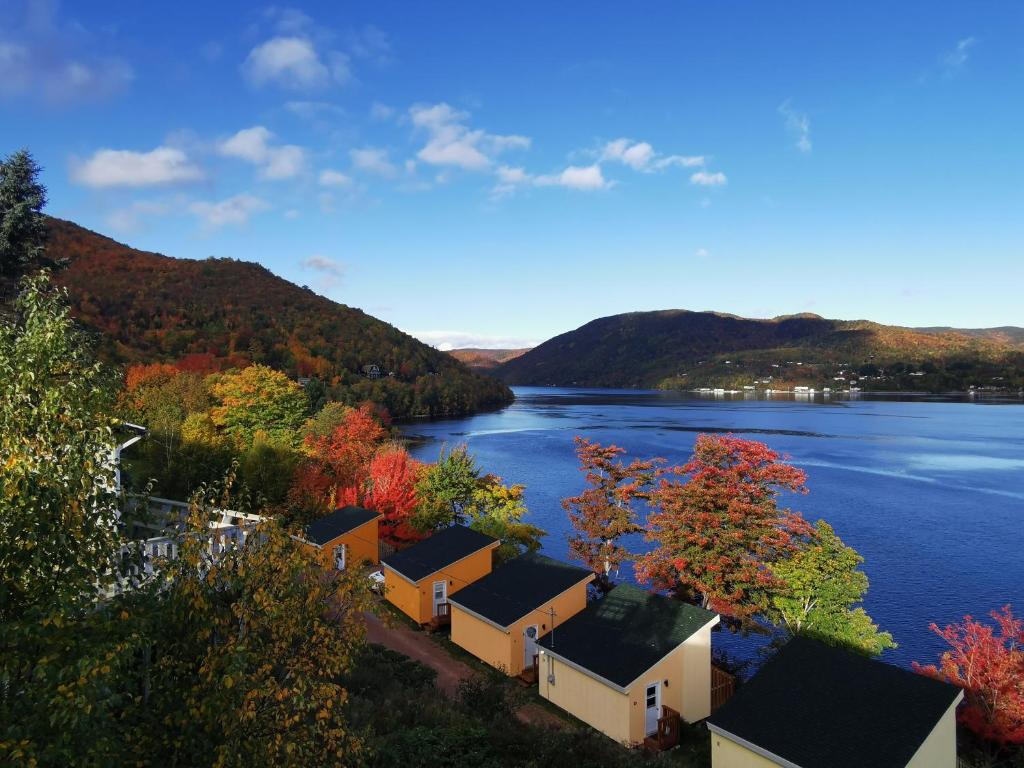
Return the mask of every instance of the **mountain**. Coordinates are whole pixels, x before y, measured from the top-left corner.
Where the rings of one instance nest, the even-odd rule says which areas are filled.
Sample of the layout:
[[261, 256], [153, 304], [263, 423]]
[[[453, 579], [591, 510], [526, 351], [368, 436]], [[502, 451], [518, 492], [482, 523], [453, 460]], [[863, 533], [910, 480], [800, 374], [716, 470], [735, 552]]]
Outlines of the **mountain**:
[[451, 350], [447, 352], [471, 369], [481, 371], [492, 371], [501, 364], [518, 357], [529, 351], [530, 348], [510, 349], [461, 348]]
[[[180, 259], [134, 249], [67, 221], [50, 218], [47, 260], [64, 265], [54, 273], [54, 281], [68, 289], [74, 314], [82, 324], [101, 334], [101, 353], [114, 363], [173, 362], [182, 367], [206, 372], [258, 362], [300, 377], [317, 377], [325, 382], [332, 397], [345, 402], [371, 400], [385, 405], [395, 417], [453, 415], [506, 405], [514, 396], [503, 383], [470, 370], [456, 359], [355, 308], [340, 304], [278, 277], [259, 264], [223, 258]], [[372, 380], [363, 373], [368, 366], [377, 366], [383, 376]]]
[[720, 313], [668, 310], [622, 314], [595, 320], [552, 339], [497, 368], [497, 375], [510, 384], [662, 388], [827, 386], [845, 388], [853, 384], [865, 390], [902, 389], [925, 391], [952, 391], [970, 387], [1018, 389], [1024, 385], [1024, 328], [961, 331], [954, 329], [918, 329], [882, 325], [863, 320], [832, 320], [808, 313], [761, 320]]

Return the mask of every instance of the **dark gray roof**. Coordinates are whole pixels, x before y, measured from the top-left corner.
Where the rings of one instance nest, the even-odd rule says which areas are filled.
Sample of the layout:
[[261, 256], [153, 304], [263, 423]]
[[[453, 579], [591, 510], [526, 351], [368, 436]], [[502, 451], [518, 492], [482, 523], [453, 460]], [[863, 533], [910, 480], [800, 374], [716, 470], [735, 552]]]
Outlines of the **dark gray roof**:
[[959, 689], [951, 685], [809, 639], [793, 638], [747, 683], [741, 686], [731, 700], [707, 719], [710, 724], [803, 768], [904, 768], [958, 696]]
[[540, 555], [524, 554], [508, 562], [489, 575], [456, 593], [450, 601], [486, 618], [503, 627], [508, 626], [571, 587], [587, 579], [592, 575], [591, 571]]
[[317, 545], [323, 545], [380, 516], [380, 513], [355, 506], [347, 506], [338, 509], [322, 518], [314, 521], [307, 526], [305, 536], [306, 540]]
[[436, 532], [428, 538], [386, 558], [382, 562], [411, 581], [416, 582], [450, 565], [487, 546], [497, 543], [497, 539], [460, 525], [456, 525]]
[[622, 584], [563, 624], [557, 624], [554, 632], [542, 638], [539, 644], [581, 667], [623, 688], [627, 686], [714, 618], [716, 614], [693, 605], [643, 590], [628, 584]]

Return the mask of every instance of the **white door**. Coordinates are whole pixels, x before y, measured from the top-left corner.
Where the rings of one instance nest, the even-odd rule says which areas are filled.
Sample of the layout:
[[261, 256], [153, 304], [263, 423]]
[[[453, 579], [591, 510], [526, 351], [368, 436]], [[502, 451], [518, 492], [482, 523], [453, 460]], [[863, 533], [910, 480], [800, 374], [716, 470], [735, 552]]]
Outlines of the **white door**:
[[528, 627], [524, 631], [524, 668], [528, 669], [532, 668], [534, 655], [538, 653], [537, 649], [538, 625], [533, 625]]
[[432, 616], [438, 616], [438, 607], [443, 603], [447, 602], [447, 581], [438, 581], [433, 583], [433, 605]]
[[646, 686], [645, 693], [645, 735], [649, 735], [654, 734], [657, 730], [660, 713], [660, 683], [656, 682]]
[[337, 570], [342, 571], [346, 569], [347, 555], [347, 545], [343, 544], [334, 547], [334, 554], [335, 566]]

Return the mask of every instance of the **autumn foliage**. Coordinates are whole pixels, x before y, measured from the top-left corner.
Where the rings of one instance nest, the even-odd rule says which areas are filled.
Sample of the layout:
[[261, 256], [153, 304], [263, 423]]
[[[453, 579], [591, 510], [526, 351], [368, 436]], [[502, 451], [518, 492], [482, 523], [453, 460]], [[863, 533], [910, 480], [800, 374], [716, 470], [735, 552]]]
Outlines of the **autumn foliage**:
[[960, 622], [941, 628], [933, 623], [930, 628], [950, 646], [942, 655], [939, 664], [924, 665], [914, 664], [916, 672], [962, 687], [965, 692], [965, 699], [958, 712], [958, 720], [977, 736], [1002, 746], [1024, 745], [1024, 621], [1015, 617], [1009, 605], [991, 613], [995, 626], [975, 621], [969, 614]]
[[648, 498], [655, 479], [656, 468], [663, 460], [635, 460], [626, 465], [618, 458], [625, 453], [624, 449], [614, 445], [605, 446], [578, 436], [575, 441], [577, 455], [588, 486], [581, 494], [562, 500], [576, 533], [568, 539], [571, 556], [587, 564], [606, 583], [612, 571], [618, 570], [622, 563], [634, 557], [620, 542], [622, 537], [643, 532], [644, 528], [639, 521], [633, 504]]
[[416, 483], [424, 465], [411, 458], [407, 451], [399, 446], [392, 445], [383, 447], [370, 459], [363, 482], [340, 489], [338, 495], [338, 505], [354, 504], [381, 513], [379, 524], [379, 537], [398, 548], [422, 539], [425, 535], [409, 524], [417, 505]]
[[726, 435], [699, 435], [690, 462], [667, 471], [649, 497], [654, 510], [649, 517], [647, 537], [657, 547], [638, 561], [637, 578], [695, 599], [706, 607], [739, 620], [749, 620], [766, 610], [771, 594], [784, 586], [768, 566], [797, 550], [800, 541], [814, 531], [801, 516], [777, 505], [781, 492], [805, 493], [805, 472], [782, 461], [780, 455], [764, 444]]

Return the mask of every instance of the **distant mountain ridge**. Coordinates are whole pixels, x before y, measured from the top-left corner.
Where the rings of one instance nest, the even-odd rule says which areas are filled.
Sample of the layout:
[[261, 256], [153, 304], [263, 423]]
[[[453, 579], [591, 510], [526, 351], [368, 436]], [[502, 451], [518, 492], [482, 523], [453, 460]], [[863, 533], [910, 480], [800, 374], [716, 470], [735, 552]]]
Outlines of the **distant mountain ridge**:
[[1018, 388], [1024, 385], [1024, 328], [958, 330], [938, 328], [918, 329], [883, 325], [864, 320], [842, 321], [805, 313], [768, 319], [750, 319], [724, 313], [664, 310], [630, 313], [597, 319], [554, 338], [497, 368], [497, 375], [512, 385], [546, 385], [610, 387], [677, 387], [815, 385], [849, 386], [852, 378], [862, 390], [889, 388], [940, 391], [970, 387]]
[[318, 377], [326, 383], [333, 398], [348, 402], [370, 400], [385, 405], [395, 417], [453, 415], [505, 405], [514, 398], [503, 383], [469, 370], [456, 359], [355, 308], [340, 304], [280, 278], [259, 264], [221, 258], [200, 260], [180, 259], [137, 250], [67, 221], [49, 218], [50, 239], [45, 253], [48, 261], [64, 264], [54, 272], [54, 281], [68, 289], [76, 319], [103, 335], [101, 350], [109, 360], [121, 363], [169, 361], [187, 368], [207, 371], [259, 362], [298, 377]]
[[473, 370], [491, 372], [501, 364], [525, 354], [531, 348], [507, 349], [462, 348], [458, 349], [448, 350], [449, 354], [457, 359]]

